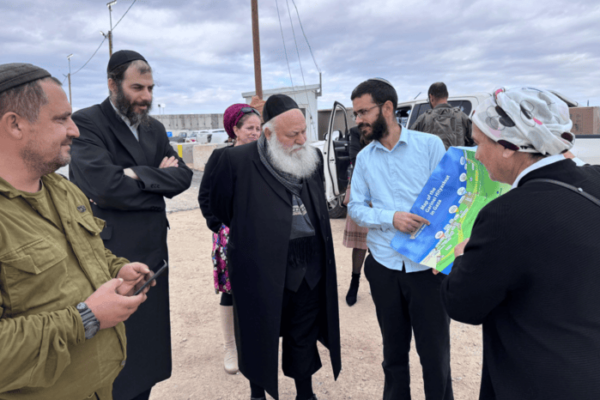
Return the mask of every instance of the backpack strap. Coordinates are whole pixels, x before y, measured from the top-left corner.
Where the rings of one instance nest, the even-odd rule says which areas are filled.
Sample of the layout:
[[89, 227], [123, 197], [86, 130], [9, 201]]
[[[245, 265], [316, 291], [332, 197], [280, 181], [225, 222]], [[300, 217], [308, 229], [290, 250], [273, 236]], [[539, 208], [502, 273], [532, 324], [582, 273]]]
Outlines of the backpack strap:
[[600, 200], [593, 196], [585, 192], [584, 192], [582, 188], [577, 188], [574, 186], [557, 180], [538, 178], [540, 179], [534, 179], [526, 182], [525, 184], [538, 182], [539, 183], [549, 183], [564, 187], [576, 193], [581, 195], [592, 202], [596, 205], [600, 207]]

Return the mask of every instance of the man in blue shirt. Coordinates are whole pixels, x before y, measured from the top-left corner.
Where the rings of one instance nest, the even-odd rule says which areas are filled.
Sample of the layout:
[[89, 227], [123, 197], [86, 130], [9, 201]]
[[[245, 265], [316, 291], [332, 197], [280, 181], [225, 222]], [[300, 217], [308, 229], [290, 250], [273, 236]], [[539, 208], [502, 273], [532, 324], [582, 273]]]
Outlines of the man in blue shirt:
[[417, 351], [422, 365], [426, 400], [453, 400], [450, 369], [449, 318], [442, 306], [439, 293], [442, 276], [434, 274], [430, 268], [414, 262], [393, 250], [390, 244], [397, 230], [407, 233], [415, 232], [423, 224], [430, 224], [425, 218], [409, 213], [410, 209], [431, 174], [445, 153], [443, 142], [436, 136], [402, 128], [396, 121], [397, 94], [391, 83], [379, 78], [364, 81], [353, 90], [352, 97], [355, 119], [362, 134], [373, 141], [358, 154], [352, 180], [352, 196], [348, 207], [351, 218], [359, 225], [369, 228], [367, 242], [370, 253], [365, 262], [364, 272], [370, 284], [384, 345], [383, 368], [385, 375], [383, 400], [410, 399], [409, 351], [411, 338], [414, 330]]

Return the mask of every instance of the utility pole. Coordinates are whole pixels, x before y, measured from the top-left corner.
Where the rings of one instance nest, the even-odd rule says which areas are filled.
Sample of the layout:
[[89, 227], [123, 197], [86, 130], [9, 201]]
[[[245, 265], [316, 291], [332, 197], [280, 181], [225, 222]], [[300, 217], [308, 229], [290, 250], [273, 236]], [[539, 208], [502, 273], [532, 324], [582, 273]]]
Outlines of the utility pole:
[[71, 106], [72, 106], [72, 102], [71, 85], [71, 67], [70, 60], [73, 55], [74, 54], [71, 54], [67, 56], [69, 67], [68, 79], [69, 91], [69, 101]]
[[108, 31], [109, 51], [109, 57], [111, 57], [113, 52], [112, 31], [113, 31], [112, 20], [112, 6], [116, 4], [118, 0], [115, 0], [108, 3], [107, 2], [107, 6], [109, 10], [110, 26], [110, 30]]
[[261, 60], [260, 55], [260, 43], [259, 28], [258, 11], [258, 7], [257, 0], [251, 0], [252, 24], [253, 45], [254, 53], [254, 60], [255, 80], [256, 94], [258, 98], [262, 100], [263, 96], [262, 87]]

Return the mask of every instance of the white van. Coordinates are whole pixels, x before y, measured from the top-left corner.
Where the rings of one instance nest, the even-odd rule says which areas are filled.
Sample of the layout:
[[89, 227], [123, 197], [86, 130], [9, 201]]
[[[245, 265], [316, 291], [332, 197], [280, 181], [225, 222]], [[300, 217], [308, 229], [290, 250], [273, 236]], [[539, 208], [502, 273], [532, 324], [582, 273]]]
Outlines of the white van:
[[[343, 204], [347, 183], [347, 171], [350, 161], [348, 150], [349, 125], [347, 109], [340, 103], [336, 101], [333, 106], [329, 121], [328, 128], [325, 140], [311, 143], [315, 147], [321, 151], [324, 157], [325, 186], [330, 218], [343, 218], [346, 214], [346, 209]], [[427, 96], [423, 94], [416, 99], [399, 103], [396, 112], [398, 122], [404, 127], [410, 128], [415, 122], [417, 118], [431, 108]], [[600, 164], [600, 135], [579, 135], [576, 139], [583, 139], [573, 147], [573, 153], [588, 163]], [[449, 97], [448, 103], [455, 107], [459, 107], [466, 114], [470, 117], [478, 105], [493, 95], [482, 92], [472, 94], [453, 96]], [[550, 91], [566, 102], [569, 107], [577, 107], [578, 103], [555, 91]], [[337, 113], [341, 113], [344, 123], [341, 129], [334, 130], [334, 124]]]

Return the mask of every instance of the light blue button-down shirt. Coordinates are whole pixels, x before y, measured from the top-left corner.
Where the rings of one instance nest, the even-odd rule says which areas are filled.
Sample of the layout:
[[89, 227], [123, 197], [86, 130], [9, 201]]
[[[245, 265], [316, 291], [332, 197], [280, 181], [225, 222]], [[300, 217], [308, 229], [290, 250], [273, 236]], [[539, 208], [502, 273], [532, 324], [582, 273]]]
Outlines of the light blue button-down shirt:
[[393, 214], [398, 211], [410, 212], [412, 206], [430, 176], [445, 153], [445, 148], [441, 139], [437, 136], [402, 128], [400, 139], [390, 151], [378, 141], [373, 141], [358, 154], [352, 178], [350, 202], [348, 208], [350, 216], [358, 225], [369, 228], [367, 244], [375, 260], [389, 269], [402, 270], [404, 264], [407, 272], [423, 271], [430, 268], [412, 261], [395, 251], [390, 244], [397, 231], [393, 225]]

